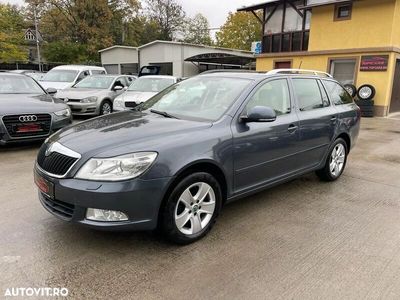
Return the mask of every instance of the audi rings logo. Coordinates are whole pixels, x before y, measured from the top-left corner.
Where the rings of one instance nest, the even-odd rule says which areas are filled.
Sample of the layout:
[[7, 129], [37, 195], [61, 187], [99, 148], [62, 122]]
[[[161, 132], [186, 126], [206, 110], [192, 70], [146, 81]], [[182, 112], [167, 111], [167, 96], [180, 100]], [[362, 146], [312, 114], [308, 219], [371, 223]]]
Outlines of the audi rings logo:
[[33, 122], [37, 121], [37, 116], [35, 115], [23, 115], [25, 116], [20, 116], [19, 119], [19, 121], [24, 123], [25, 122]]

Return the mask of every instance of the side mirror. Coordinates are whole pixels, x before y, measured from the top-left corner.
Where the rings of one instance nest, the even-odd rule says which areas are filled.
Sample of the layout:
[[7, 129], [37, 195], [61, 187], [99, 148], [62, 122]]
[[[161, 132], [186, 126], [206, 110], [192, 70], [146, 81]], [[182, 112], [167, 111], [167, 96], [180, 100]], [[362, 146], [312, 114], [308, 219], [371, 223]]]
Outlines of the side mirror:
[[117, 85], [113, 87], [113, 90], [116, 91], [120, 91], [124, 89], [124, 87], [119, 85]]
[[240, 119], [241, 121], [246, 123], [255, 122], [271, 122], [275, 121], [277, 116], [275, 110], [269, 107], [263, 106], [256, 106], [252, 108], [251, 108], [247, 115], [241, 117]]
[[57, 89], [53, 88], [49, 87], [51, 88], [47, 88], [46, 91], [47, 93], [51, 95], [55, 95], [57, 93]]

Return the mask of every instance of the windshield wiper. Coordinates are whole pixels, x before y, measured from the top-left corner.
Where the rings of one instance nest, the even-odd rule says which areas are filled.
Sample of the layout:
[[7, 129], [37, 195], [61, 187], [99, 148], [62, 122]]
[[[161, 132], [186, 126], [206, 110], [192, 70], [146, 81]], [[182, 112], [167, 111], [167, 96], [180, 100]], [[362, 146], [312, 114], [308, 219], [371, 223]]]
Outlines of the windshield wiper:
[[160, 111], [152, 109], [151, 108], [150, 112], [161, 115], [167, 118], [170, 118], [179, 119], [179, 118], [168, 113], [164, 111]]

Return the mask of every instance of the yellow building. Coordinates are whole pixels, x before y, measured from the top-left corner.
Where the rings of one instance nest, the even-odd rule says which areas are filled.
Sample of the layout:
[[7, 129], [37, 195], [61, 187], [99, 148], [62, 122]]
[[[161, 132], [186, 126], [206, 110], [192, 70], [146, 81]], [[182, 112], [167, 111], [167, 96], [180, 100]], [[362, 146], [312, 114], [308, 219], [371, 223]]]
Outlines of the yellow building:
[[264, 71], [276, 68], [297, 68], [327, 71], [344, 84], [353, 84], [358, 87], [364, 84], [371, 84], [376, 90], [374, 114], [378, 116], [385, 116], [389, 113], [400, 111], [400, 0], [335, 0], [269, 0], [257, 5], [240, 8], [239, 11], [246, 11], [255, 13], [263, 27], [262, 53], [257, 56], [257, 70]]

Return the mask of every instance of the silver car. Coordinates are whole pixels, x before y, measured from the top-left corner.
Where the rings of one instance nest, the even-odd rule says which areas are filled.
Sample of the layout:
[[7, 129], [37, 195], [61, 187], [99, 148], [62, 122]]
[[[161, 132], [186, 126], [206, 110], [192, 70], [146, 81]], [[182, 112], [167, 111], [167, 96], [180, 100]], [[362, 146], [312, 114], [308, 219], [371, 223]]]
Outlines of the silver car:
[[70, 88], [58, 91], [56, 95], [57, 98], [61, 99], [70, 106], [73, 115], [104, 115], [112, 112], [113, 102], [116, 97], [122, 93], [136, 80], [136, 76], [120, 75], [93, 75], [85, 78]]
[[168, 87], [180, 81], [180, 79], [176, 77], [172, 76], [154, 75], [144, 76], [138, 79], [128, 88], [126, 92], [116, 98], [114, 102], [113, 111], [119, 111], [128, 110], [133, 108], [142, 103], [147, 101], [152, 97]]

